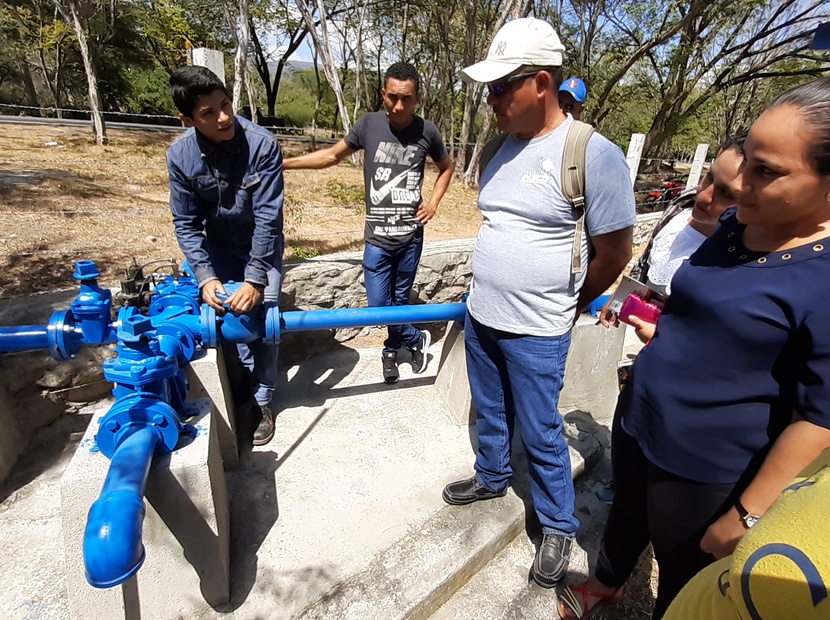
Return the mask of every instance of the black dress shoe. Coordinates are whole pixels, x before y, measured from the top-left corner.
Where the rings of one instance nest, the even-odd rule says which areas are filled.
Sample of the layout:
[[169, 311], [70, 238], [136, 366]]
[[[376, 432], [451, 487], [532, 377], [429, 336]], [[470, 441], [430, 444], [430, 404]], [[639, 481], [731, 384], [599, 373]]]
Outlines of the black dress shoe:
[[551, 535], [544, 535], [541, 543], [538, 548], [531, 570], [531, 576], [538, 585], [544, 588], [552, 588], [565, 577], [568, 568], [573, 539], [561, 536]]
[[477, 501], [506, 496], [507, 491], [507, 487], [497, 491], [491, 490], [484, 486], [478, 481], [476, 475], [472, 478], [452, 483], [446, 486], [442, 493], [442, 497], [447, 504], [454, 505], [466, 505]]

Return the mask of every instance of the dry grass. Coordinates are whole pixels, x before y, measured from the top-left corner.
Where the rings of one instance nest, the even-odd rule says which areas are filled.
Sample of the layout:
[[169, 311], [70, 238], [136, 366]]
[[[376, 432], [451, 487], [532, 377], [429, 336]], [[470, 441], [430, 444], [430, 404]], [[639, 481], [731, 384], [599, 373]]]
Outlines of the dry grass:
[[[169, 212], [165, 151], [177, 134], [167, 132], [110, 130], [110, 145], [96, 147], [87, 128], [33, 126], [4, 124], [0, 137], [0, 207], [5, 215], [0, 222], [0, 296], [11, 296], [72, 286], [71, 275], [74, 261], [84, 259], [96, 260], [106, 280], [116, 280], [133, 260], [140, 262], [166, 257], [180, 257]], [[285, 173], [286, 259], [362, 248], [364, 217], [362, 169], [346, 163], [332, 169], [321, 171], [300, 171]], [[474, 236], [480, 223], [473, 190], [454, 184], [446, 195], [435, 219], [427, 226], [426, 241], [433, 241]], [[286, 156], [299, 154], [306, 146], [290, 142], [282, 145]], [[424, 192], [428, 196], [437, 172], [429, 165]]]

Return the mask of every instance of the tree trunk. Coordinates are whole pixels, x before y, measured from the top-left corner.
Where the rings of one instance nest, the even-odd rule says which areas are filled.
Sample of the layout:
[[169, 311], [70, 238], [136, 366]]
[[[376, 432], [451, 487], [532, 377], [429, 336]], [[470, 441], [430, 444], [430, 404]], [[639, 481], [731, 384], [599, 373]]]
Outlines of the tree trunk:
[[401, 48], [400, 57], [402, 61], [406, 61], [406, 50], [407, 36], [409, 17], [409, 1], [404, 1], [404, 12], [402, 28]]
[[479, 135], [470, 157], [470, 162], [462, 178], [464, 184], [469, 187], [477, 187], [478, 183], [478, 169], [483, 149], [489, 137], [492, 126], [494, 115], [493, 109], [488, 105]]
[[[39, 103], [36, 90], [34, 84], [28, 62], [24, 59], [19, 62], [19, 70], [23, 83], [26, 95], [27, 105], [33, 108], [39, 108]], [[36, 109], [32, 111], [32, 116], [40, 116], [40, 109]]]
[[[467, 145], [471, 140], [475, 114], [480, 102], [482, 89], [480, 85], [463, 81], [461, 90], [464, 101], [462, 113], [462, 122], [457, 152], [455, 156], [455, 174], [459, 176], [463, 175], [466, 169], [467, 159], [466, 153]], [[478, 50], [476, 44], [477, 18], [477, 8], [478, 4], [476, 0], [471, 0], [465, 13], [465, 22], [464, 65], [468, 66], [475, 61]]]
[[312, 119], [312, 126], [311, 149], [313, 152], [317, 147], [316, 141], [317, 135], [317, 123], [323, 94], [322, 93], [322, 86], [319, 75], [318, 56], [316, 49], [313, 49], [313, 64], [316, 87], [316, 94], [315, 107]]
[[302, 0], [296, 0], [296, 5], [303, 17], [318, 53], [322, 60], [324, 72], [331, 88], [334, 92], [336, 98], [338, 111], [345, 133], [349, 132], [351, 128], [350, 118], [347, 109], [339, 76], [331, 53], [330, 40], [328, 34], [328, 22], [322, 0], [316, 0], [320, 17], [320, 34], [318, 35], [313, 18]]
[[355, 49], [355, 103], [353, 120], [356, 122], [362, 100], [365, 98], [367, 110], [369, 105], [368, 87], [365, 75], [366, 73], [365, 57], [363, 51], [363, 32], [365, 21], [368, 0], [364, 0], [360, 12], [356, 38], [357, 43]]
[[57, 9], [72, 26], [77, 39], [79, 50], [81, 54], [87, 78], [88, 94], [88, 99], [96, 144], [102, 145], [107, 143], [106, 126], [101, 110], [101, 102], [98, 87], [97, 69], [91, 58], [90, 51], [85, 31], [80, 20], [78, 8], [75, 0], [69, 0], [68, 4], [69, 14], [67, 15], [63, 7], [59, 4], [59, 0], [55, 0]]
[[[492, 109], [488, 105], [485, 115], [485, 121], [477, 137], [469, 163], [463, 173], [463, 179], [464, 183], [471, 187], [477, 186], [478, 166], [483, 148], [490, 136], [490, 132], [494, 115]], [[515, 18], [520, 17], [522, 10], [522, 0], [509, 0], [503, 8], [495, 24], [492, 32], [495, 34], [506, 22], [508, 17]], [[466, 156], [466, 148], [464, 150]]]
[[[242, 91], [249, 81], [247, 78], [247, 52], [249, 40], [248, 18], [249, 18], [248, 0], [238, 0], [238, 15], [236, 20], [236, 50], [234, 62], [234, 80], [232, 94], [234, 107], [237, 111], [241, 109], [242, 105]], [[251, 113], [253, 118], [255, 112], [252, 105]]]

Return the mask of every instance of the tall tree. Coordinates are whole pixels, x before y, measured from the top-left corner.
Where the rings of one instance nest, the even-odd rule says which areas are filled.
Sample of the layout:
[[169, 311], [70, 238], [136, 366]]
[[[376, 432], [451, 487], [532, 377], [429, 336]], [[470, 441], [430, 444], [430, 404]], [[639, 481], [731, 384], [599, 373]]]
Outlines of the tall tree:
[[[54, 0], [55, 6], [64, 19], [73, 29], [86, 74], [88, 99], [95, 140], [98, 145], [107, 144], [106, 126], [102, 112], [101, 98], [98, 84], [99, 62], [104, 49], [115, 33], [116, 0]], [[90, 46], [90, 34], [94, 41], [94, 45]]]
[[302, 0], [296, 0], [296, 5], [302, 15], [314, 43], [315, 48], [323, 64], [324, 73], [336, 97], [338, 111], [344, 131], [348, 133], [351, 127], [350, 119], [346, 105], [342, 87], [330, 44], [327, 14], [322, 0], [317, 0], [317, 9], [319, 17], [320, 33], [315, 27], [315, 23], [311, 12]]

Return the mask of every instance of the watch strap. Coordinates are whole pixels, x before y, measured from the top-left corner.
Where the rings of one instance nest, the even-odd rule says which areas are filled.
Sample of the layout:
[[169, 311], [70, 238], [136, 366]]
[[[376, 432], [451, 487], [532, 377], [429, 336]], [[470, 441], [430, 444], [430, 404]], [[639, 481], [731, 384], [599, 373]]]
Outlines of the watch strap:
[[736, 499], [734, 506], [738, 512], [741, 521], [747, 529], [751, 528], [760, 520], [761, 516], [757, 514], [751, 513], [742, 505], [739, 499]]
[[739, 514], [739, 515], [742, 520], [749, 515], [749, 511], [742, 505], [739, 498], [735, 500], [734, 505]]

